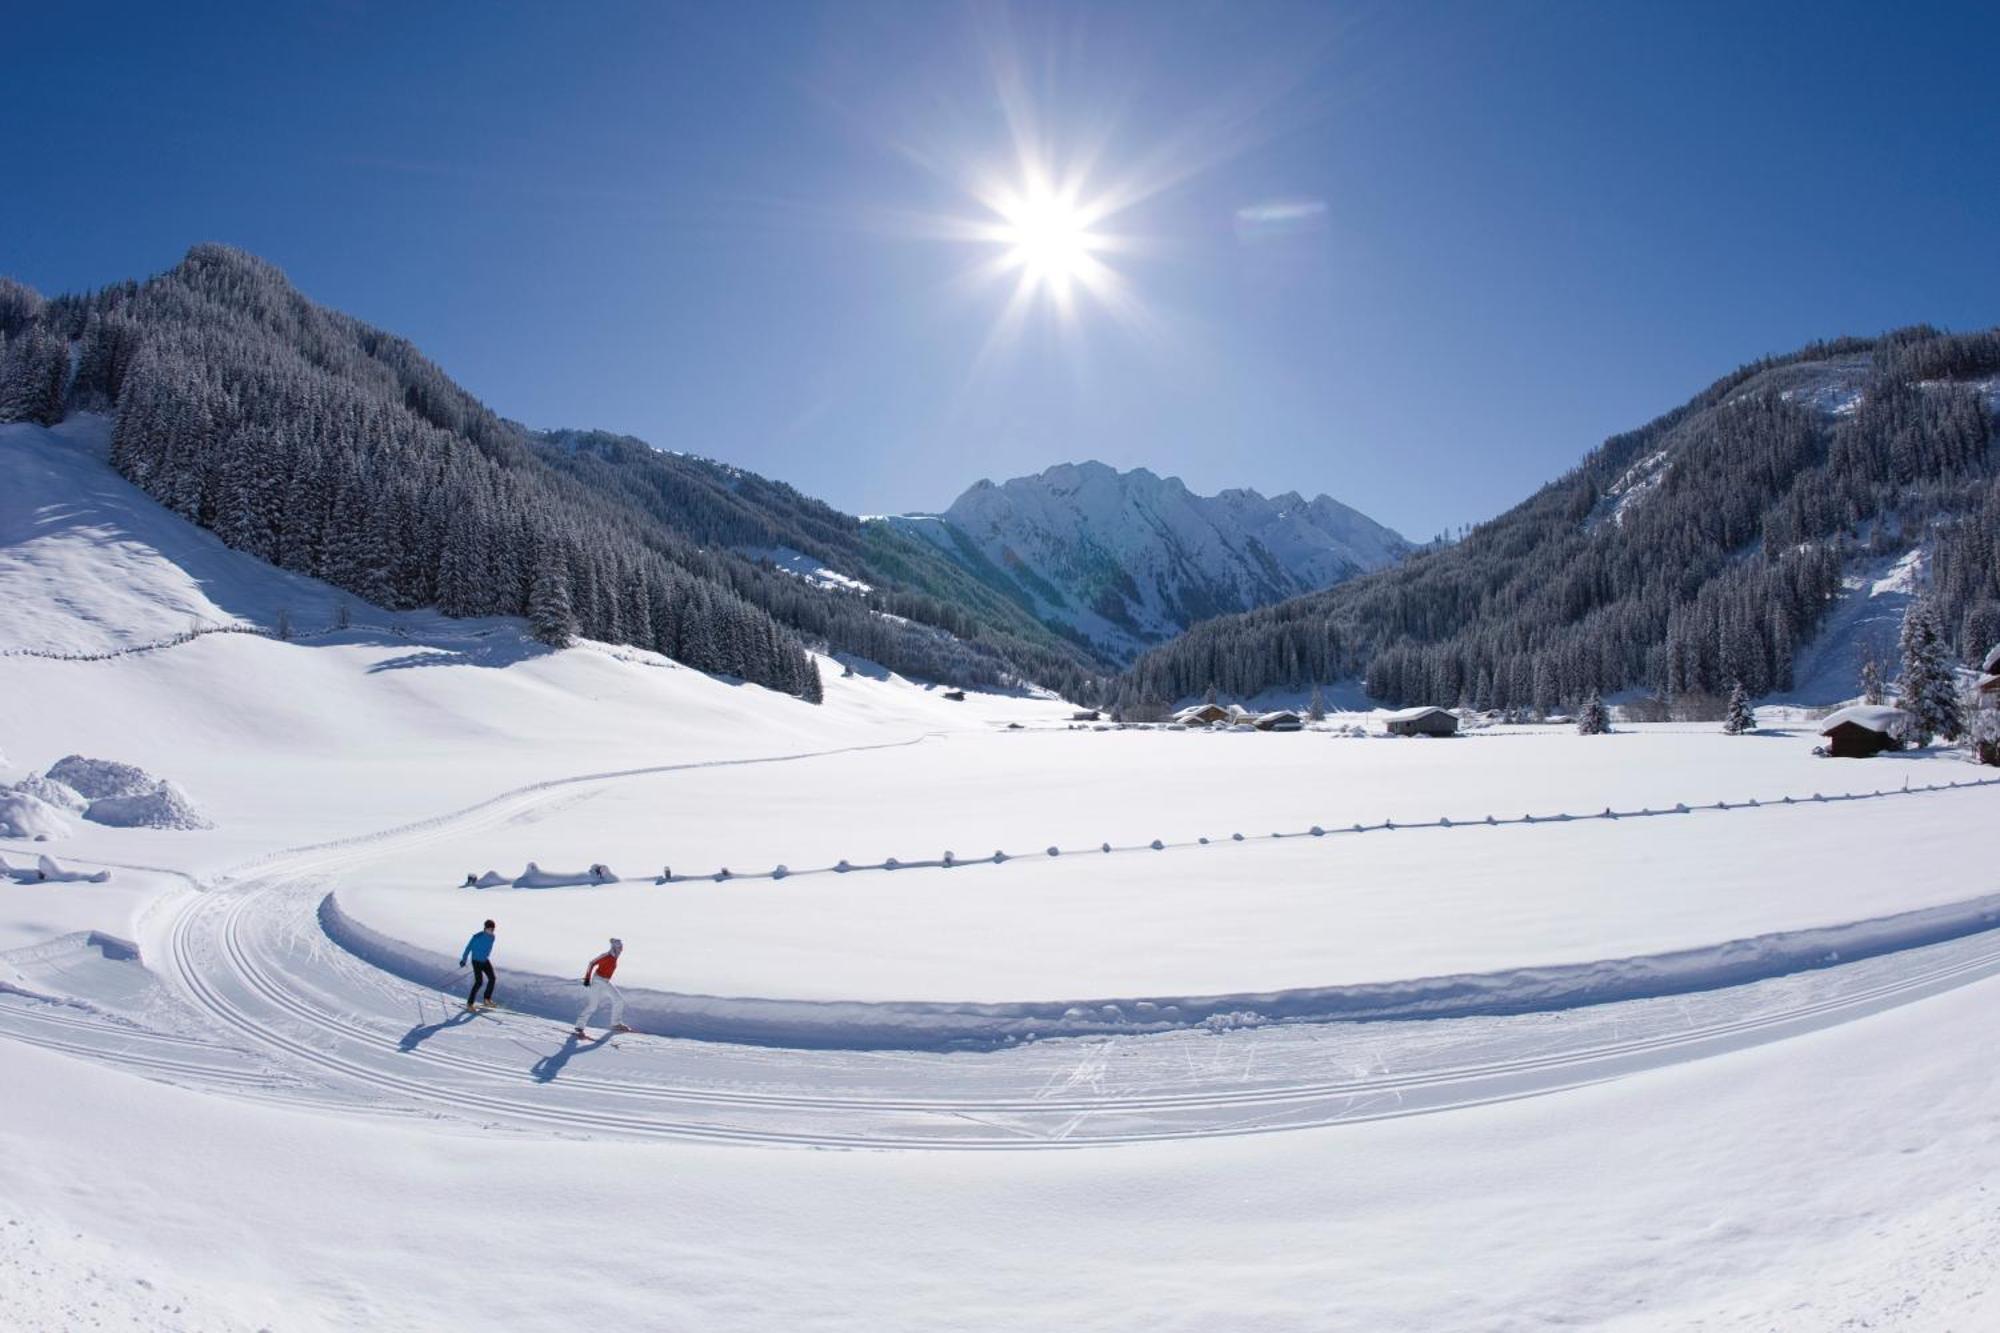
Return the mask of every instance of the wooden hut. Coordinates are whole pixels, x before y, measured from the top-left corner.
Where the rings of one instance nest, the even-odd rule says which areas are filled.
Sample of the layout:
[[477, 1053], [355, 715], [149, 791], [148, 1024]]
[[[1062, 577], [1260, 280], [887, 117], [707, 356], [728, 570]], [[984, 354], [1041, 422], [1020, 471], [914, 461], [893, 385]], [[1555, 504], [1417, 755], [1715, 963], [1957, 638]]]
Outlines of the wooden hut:
[[1456, 735], [1460, 721], [1455, 714], [1443, 708], [1432, 706], [1423, 706], [1405, 709], [1389, 714], [1384, 721], [1387, 734], [1398, 736], [1431, 736], [1444, 737]]
[[1185, 708], [1173, 715], [1173, 721], [1178, 725], [1192, 727], [1201, 727], [1231, 721], [1230, 711], [1219, 705], [1211, 703], [1205, 703]]
[[1832, 757], [1866, 758], [1882, 752], [1901, 748], [1909, 717], [1903, 710], [1883, 705], [1858, 705], [1838, 710], [1823, 719], [1821, 734], [1826, 740], [1825, 751]]
[[1252, 724], [1260, 731], [1299, 731], [1303, 729], [1303, 720], [1298, 713], [1288, 710], [1274, 710], [1257, 716]]
[[1973, 721], [1973, 746], [1976, 758], [1984, 764], [2000, 766], [2000, 645], [1994, 645], [1982, 662], [1983, 675], [1975, 685], [1978, 711]]

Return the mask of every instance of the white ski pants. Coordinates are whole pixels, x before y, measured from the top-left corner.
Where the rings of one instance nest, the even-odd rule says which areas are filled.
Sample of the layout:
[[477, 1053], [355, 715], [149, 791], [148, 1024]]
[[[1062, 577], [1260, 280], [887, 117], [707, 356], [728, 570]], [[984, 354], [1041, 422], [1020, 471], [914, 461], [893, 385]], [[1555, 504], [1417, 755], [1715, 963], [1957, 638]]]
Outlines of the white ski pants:
[[614, 1027], [623, 1021], [624, 1003], [621, 991], [608, 979], [596, 976], [586, 988], [585, 1004], [576, 1022], [578, 1028], [584, 1028], [602, 1003], [608, 998], [610, 1003], [609, 1024]]

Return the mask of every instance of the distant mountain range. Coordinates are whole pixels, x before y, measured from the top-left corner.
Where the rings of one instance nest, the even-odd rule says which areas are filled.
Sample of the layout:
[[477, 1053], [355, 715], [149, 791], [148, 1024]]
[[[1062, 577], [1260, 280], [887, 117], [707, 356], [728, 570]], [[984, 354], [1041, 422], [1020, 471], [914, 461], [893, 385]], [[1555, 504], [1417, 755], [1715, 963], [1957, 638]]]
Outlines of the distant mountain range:
[[1209, 498], [1192, 493], [1179, 479], [1087, 461], [996, 484], [982, 479], [940, 514], [887, 517], [876, 521], [927, 541], [1006, 591], [1040, 620], [1069, 628], [1108, 656], [1125, 658], [1211, 617], [1267, 605], [1390, 565], [1414, 549], [1402, 536], [1325, 494], [1308, 501], [1295, 492], [1268, 498], [1251, 489], [1230, 489]]

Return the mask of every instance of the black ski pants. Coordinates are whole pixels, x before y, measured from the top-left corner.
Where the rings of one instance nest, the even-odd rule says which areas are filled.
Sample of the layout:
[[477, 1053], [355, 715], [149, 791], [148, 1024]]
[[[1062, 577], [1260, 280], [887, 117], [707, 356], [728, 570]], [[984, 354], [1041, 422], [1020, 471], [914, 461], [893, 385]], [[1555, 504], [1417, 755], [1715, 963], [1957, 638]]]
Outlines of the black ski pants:
[[474, 1004], [478, 996], [482, 978], [485, 986], [485, 997], [488, 1002], [492, 1000], [495, 984], [495, 972], [489, 960], [473, 960], [471, 964], [473, 970], [472, 985], [467, 998], [468, 1005]]

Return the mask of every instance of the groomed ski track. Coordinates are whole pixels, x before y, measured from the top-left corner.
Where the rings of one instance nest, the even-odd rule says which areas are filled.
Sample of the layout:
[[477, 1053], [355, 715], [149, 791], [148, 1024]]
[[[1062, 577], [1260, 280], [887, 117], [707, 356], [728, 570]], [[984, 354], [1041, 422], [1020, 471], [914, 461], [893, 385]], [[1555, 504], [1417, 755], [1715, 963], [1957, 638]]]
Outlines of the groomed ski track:
[[506, 818], [558, 786], [619, 776], [593, 775], [510, 792], [460, 812], [372, 836], [264, 856], [216, 888], [176, 892], [154, 912], [141, 939], [151, 993], [95, 997], [87, 979], [139, 970], [80, 940], [71, 1001], [12, 986], [0, 994], [0, 1034], [184, 1086], [333, 1113], [426, 1118], [448, 1128], [547, 1135], [820, 1147], [989, 1150], [1089, 1146], [1267, 1132], [1402, 1117], [1538, 1096], [1825, 1029], [2000, 973], [2000, 929], [1728, 988], [1535, 1013], [1444, 1020], [1279, 1024], [1230, 1030], [1065, 1038], [982, 1052], [798, 1050], [642, 1036], [576, 1043], [558, 1022], [522, 1014], [464, 1015], [454, 972], [450, 994], [390, 975], [337, 946], [322, 932], [315, 908], [339, 870]]

